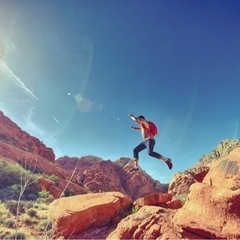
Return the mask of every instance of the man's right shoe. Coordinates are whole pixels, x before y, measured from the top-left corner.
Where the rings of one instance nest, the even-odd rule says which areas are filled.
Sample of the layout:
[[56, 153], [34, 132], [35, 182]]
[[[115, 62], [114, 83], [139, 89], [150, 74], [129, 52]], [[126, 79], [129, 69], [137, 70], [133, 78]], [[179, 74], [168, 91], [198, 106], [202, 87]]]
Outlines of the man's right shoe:
[[165, 163], [166, 163], [169, 169], [171, 170], [173, 165], [172, 162], [173, 161], [169, 158], [168, 158]]

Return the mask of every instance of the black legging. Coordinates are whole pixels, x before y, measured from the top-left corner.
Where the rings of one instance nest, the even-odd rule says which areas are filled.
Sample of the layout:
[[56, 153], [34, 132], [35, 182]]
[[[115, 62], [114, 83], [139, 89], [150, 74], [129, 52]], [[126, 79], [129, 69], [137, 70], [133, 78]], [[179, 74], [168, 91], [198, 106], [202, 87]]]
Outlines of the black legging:
[[158, 153], [153, 151], [155, 143], [155, 139], [149, 139], [147, 140], [146, 140], [142, 142], [136, 147], [135, 147], [133, 151], [133, 155], [134, 159], [139, 159], [139, 152], [140, 152], [145, 149], [147, 148], [148, 154], [152, 157], [159, 159], [163, 156]]

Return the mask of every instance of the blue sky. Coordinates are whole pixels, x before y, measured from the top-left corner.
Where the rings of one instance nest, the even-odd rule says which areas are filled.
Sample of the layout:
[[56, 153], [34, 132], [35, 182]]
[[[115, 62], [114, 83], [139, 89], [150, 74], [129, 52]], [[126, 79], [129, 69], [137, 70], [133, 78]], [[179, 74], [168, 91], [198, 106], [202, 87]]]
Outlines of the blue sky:
[[142, 115], [158, 124], [159, 130], [155, 150], [167, 157], [171, 157], [174, 165], [171, 172], [164, 163], [148, 156], [145, 151], [140, 154], [140, 166], [153, 177], [163, 182], [168, 182], [175, 172], [187, 170], [204, 155], [215, 149], [219, 142], [225, 139], [239, 138], [239, 114], [240, 38], [240, 2], [231, 0], [181, 0], [153, 0], [149, 1], [133, 0], [129, 1], [105, 0], [0, 0], [0, 109], [24, 130], [37, 137], [54, 150], [57, 157], [65, 155], [76, 157], [91, 155], [114, 161], [121, 157], [132, 157], [132, 150], [141, 140], [140, 134], [129, 128], [133, 123], [127, 114]]

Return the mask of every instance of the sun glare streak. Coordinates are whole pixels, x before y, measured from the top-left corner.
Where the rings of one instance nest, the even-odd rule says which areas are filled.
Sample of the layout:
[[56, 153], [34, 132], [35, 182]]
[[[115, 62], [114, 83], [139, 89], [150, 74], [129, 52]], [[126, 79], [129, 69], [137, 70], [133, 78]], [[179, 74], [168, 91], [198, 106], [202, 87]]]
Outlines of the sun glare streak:
[[[5, 39], [4, 37], [0, 36], [0, 60], [2, 60], [2, 61], [8, 56], [8, 52], [10, 51], [14, 51], [15, 49], [15, 45], [10, 41]], [[0, 34], [2, 34], [1, 31]]]
[[61, 126], [61, 124], [59, 120], [54, 116], [53, 117], [54, 119], [57, 124]]
[[21, 80], [21, 79], [14, 74], [14, 73], [7, 65], [4, 61], [0, 61], [0, 72], [2, 72], [6, 74], [10, 79], [14, 80], [15, 83], [22, 89], [34, 98], [39, 101], [38, 97], [33, 94]]

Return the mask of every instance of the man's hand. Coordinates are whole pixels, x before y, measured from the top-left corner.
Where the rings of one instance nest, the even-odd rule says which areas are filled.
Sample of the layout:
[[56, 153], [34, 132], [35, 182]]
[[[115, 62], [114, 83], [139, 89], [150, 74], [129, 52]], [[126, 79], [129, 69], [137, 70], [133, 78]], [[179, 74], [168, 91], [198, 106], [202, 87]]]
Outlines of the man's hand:
[[133, 120], [136, 121], [136, 117], [134, 115], [130, 114], [129, 113], [129, 117]]
[[140, 128], [139, 127], [131, 126], [131, 128], [136, 130], [140, 130]]

